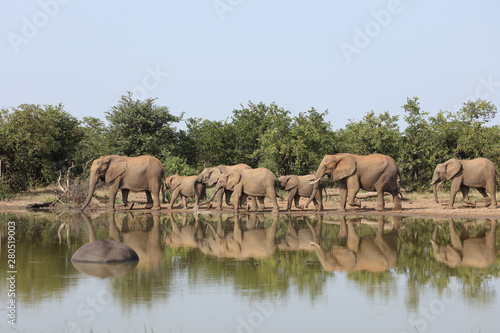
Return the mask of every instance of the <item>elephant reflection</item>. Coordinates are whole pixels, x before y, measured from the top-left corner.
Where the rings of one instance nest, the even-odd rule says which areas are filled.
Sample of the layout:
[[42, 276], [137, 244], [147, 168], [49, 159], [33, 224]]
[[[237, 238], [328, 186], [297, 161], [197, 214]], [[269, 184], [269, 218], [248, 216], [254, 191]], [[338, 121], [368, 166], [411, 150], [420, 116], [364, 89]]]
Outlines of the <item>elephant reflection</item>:
[[397, 247], [398, 233], [401, 223], [402, 217], [393, 217], [393, 226], [390, 232], [384, 234], [384, 216], [379, 216], [377, 222], [377, 233], [374, 237], [372, 235], [360, 237], [355, 227], [356, 222], [352, 221], [346, 222], [346, 217], [342, 216], [340, 223], [339, 239], [340, 245], [334, 246], [328, 251], [323, 250], [318, 243], [312, 243], [316, 248], [316, 253], [322, 265], [326, 271], [348, 271], [346, 272], [360, 271], [381, 272], [389, 270], [396, 264], [398, 257], [398, 251]]
[[309, 221], [307, 217], [303, 216], [303, 220], [308, 227], [299, 229], [298, 230], [296, 220], [292, 220], [292, 216], [288, 215], [288, 221], [287, 232], [284, 237], [280, 240], [278, 244], [278, 248], [283, 251], [294, 251], [298, 250], [307, 251], [314, 251], [315, 247], [311, 243], [319, 243], [319, 238], [321, 234], [321, 229], [322, 225], [323, 215], [319, 214], [316, 219], [316, 224], [313, 226]]
[[486, 220], [483, 230], [474, 238], [469, 238], [469, 226], [470, 222], [466, 222], [461, 235], [459, 235], [451, 218], [449, 224], [451, 244], [443, 245], [437, 245], [436, 240], [439, 225], [436, 223], [433, 235], [431, 241], [432, 247], [437, 261], [444, 263], [450, 267], [465, 266], [480, 268], [486, 268], [492, 265], [496, 256], [496, 230], [497, 220]]
[[[135, 250], [139, 257], [138, 269], [142, 269], [149, 270], [158, 265], [163, 256], [163, 247], [160, 236], [160, 212], [155, 212], [134, 216], [130, 211], [127, 215], [119, 220], [116, 218], [116, 214], [112, 213], [109, 216], [109, 233], [111, 240], [120, 241]], [[131, 230], [134, 225], [140, 230]]]
[[211, 235], [207, 235], [202, 241], [198, 242], [198, 246], [203, 253], [221, 258], [232, 258], [240, 260], [246, 260], [252, 258], [269, 258], [276, 248], [276, 233], [278, 218], [277, 214], [273, 215], [273, 221], [271, 226], [265, 229], [259, 228], [259, 224], [263, 221], [265, 215], [259, 214], [249, 214], [249, 218], [244, 229], [242, 225], [241, 215], [237, 215], [226, 219], [226, 223], [230, 223], [234, 219], [234, 228], [232, 231], [224, 230], [222, 223], [222, 216], [217, 214], [217, 226], [216, 230], [210, 223], [207, 223], [208, 228], [212, 231]]
[[188, 214], [185, 213], [181, 215], [182, 219], [181, 226], [178, 225], [175, 219], [175, 215], [172, 213], [170, 216], [170, 223], [172, 227], [172, 231], [170, 233], [164, 232], [164, 241], [167, 246], [174, 248], [179, 248], [183, 247], [198, 248], [198, 242], [204, 238], [204, 231], [201, 224], [198, 219], [195, 219], [194, 225], [190, 225], [188, 221]]

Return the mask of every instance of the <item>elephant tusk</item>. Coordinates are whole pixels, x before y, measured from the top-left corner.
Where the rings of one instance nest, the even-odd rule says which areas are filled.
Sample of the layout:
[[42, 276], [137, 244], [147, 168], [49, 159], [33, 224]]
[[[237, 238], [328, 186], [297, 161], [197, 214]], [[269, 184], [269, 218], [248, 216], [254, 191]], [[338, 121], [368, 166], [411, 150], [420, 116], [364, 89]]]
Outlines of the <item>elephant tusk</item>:
[[[313, 179], [308, 179], [311, 181], [313, 182], [310, 182], [310, 184], [314, 184], [320, 181], [322, 179], [320, 178], [316, 180]], [[313, 181], [311, 180], [315, 180]]]

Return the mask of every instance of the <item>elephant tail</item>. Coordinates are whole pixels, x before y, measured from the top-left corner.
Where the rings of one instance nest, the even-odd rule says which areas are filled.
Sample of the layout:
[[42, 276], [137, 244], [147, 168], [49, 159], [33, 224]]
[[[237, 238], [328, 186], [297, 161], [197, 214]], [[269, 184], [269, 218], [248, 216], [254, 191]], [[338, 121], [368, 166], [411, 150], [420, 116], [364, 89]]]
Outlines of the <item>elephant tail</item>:
[[166, 186], [163, 180], [161, 184], [162, 201], [164, 203], [165, 203], [169, 202], [167, 190]]
[[397, 182], [398, 190], [397, 188], [398, 196], [399, 196], [401, 200], [406, 200], [408, 199], [404, 198], [402, 192], [404, 192], [404, 190], [401, 185], [401, 175], [398, 169], [397, 178]]

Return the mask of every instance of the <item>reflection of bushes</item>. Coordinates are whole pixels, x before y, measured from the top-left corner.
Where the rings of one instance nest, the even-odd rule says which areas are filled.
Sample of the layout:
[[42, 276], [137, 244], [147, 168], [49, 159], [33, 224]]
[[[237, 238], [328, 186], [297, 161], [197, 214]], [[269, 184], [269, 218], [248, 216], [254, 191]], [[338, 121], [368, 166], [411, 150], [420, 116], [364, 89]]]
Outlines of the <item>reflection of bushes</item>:
[[[54, 298], [58, 299], [69, 289], [76, 284], [76, 280], [67, 278], [61, 280], [61, 276], [76, 274], [70, 262], [71, 254], [82, 244], [78, 237], [72, 234], [69, 248], [66, 242], [60, 246], [57, 234], [59, 224], [55, 224], [56, 214], [0, 214], [0, 225], [5, 226], [7, 221], [16, 221], [16, 268], [17, 272], [16, 291], [16, 297], [25, 304], [35, 304], [43, 300]], [[7, 252], [1, 251], [1, 262], [7, 262]], [[7, 273], [5, 269], [0, 271], [0, 279], [5, 281]], [[2, 239], [6, 234], [6, 230], [2, 229]], [[2, 251], [5, 244], [2, 240]], [[56, 261], [50, 258], [57, 258]]]

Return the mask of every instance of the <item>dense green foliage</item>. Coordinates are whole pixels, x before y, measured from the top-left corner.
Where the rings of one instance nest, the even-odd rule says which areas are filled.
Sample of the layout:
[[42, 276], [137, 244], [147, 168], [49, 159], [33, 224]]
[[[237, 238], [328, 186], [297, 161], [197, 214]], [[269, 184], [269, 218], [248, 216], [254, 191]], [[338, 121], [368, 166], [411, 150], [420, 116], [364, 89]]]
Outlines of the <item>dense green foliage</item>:
[[[319, 112], [313, 108], [296, 116], [276, 104], [252, 103], [233, 111], [231, 116], [222, 121], [193, 118], [183, 119], [184, 115], [172, 115], [167, 107], [156, 105], [156, 99], [137, 100], [128, 92], [106, 114], [107, 124], [98, 118], [86, 117], [80, 121], [66, 112], [62, 106], [23, 104], [16, 108], [0, 110], [0, 132], [2, 139], [0, 154], [2, 177], [0, 191], [17, 191], [54, 182], [60, 171], [65, 172], [73, 162], [76, 166], [71, 172], [82, 172], [86, 162], [103, 155], [117, 154], [131, 156], [146, 154], [158, 157], [164, 164], [167, 174], [189, 175], [198, 173], [205, 167], [223, 164], [247, 163], [252, 167], [267, 167], [277, 175], [292, 174], [305, 174], [313, 172], [325, 154], [346, 152], [363, 155], [381, 153], [393, 157], [400, 167], [403, 187], [410, 191], [427, 189], [436, 164], [451, 158], [466, 159], [485, 156], [500, 166], [500, 127], [485, 125], [496, 116], [496, 106], [484, 100], [468, 101], [458, 112], [439, 111], [436, 116], [429, 116], [429, 112], [422, 110], [417, 97], [409, 98], [403, 108], [404, 129], [400, 129], [400, 117], [392, 115], [387, 111], [378, 115], [369, 110], [361, 120], [351, 120], [343, 129], [333, 130], [331, 123], [327, 121], [328, 111]], [[185, 121], [186, 129], [178, 129], [175, 125], [181, 121]]]

